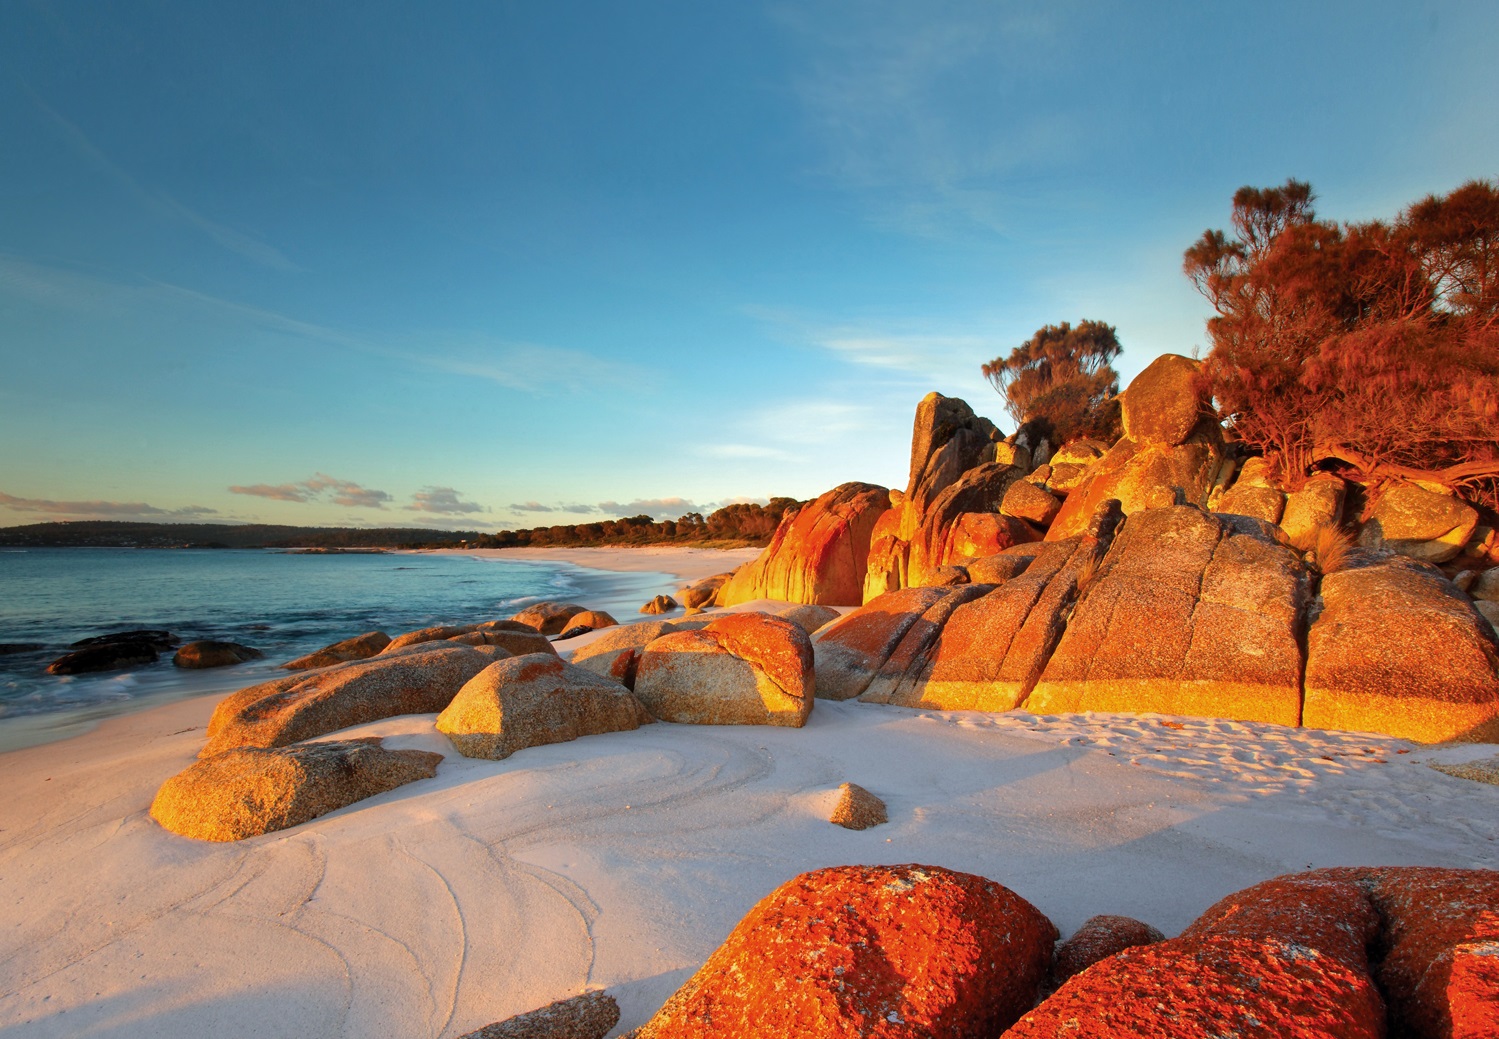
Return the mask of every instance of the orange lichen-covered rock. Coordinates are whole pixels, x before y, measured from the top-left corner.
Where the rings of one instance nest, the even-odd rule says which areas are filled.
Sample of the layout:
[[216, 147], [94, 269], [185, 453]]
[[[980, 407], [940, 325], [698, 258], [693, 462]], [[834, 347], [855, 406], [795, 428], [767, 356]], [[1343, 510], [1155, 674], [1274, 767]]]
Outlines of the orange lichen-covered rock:
[[245, 747], [233, 749], [198, 762], [165, 782], [151, 804], [150, 815], [166, 829], [184, 836], [211, 841], [234, 841], [293, 826], [412, 781], [434, 776], [443, 755], [425, 751], [384, 749], [378, 737], [310, 743], [278, 748]]
[[1210, 514], [1190, 505], [1144, 511], [1125, 518], [1096, 576], [1081, 595], [1056, 648], [1024, 706], [1037, 714], [1094, 711], [1150, 712], [1268, 722], [1292, 727], [1300, 723], [1302, 658], [1298, 636], [1310, 597], [1307, 570], [1293, 550], [1279, 543], [1270, 525], [1246, 517]]
[[1178, 939], [1130, 949], [1097, 963], [1075, 976], [1002, 1036], [1007, 1039], [1199, 1039], [1231, 1036], [1235, 1039], [1382, 1039], [1385, 1034], [1383, 1001], [1371, 978], [1316, 950], [1281, 940], [1212, 937], [1196, 939]]
[[1170, 447], [1186, 443], [1204, 417], [1212, 417], [1205, 387], [1200, 383], [1202, 362], [1181, 355], [1165, 354], [1158, 357], [1132, 380], [1121, 396], [1121, 419], [1124, 435], [1137, 441]]
[[857, 606], [862, 600], [862, 589], [869, 556], [871, 536], [880, 517], [890, 508], [887, 488], [856, 482], [843, 484], [796, 511], [787, 511], [768, 545], [758, 558], [738, 570], [717, 592], [716, 603], [725, 607], [761, 598], [835, 606]]
[[1017, 480], [1007, 489], [1001, 504], [1001, 509], [1006, 515], [1028, 521], [1044, 530], [1056, 516], [1061, 506], [1061, 501], [1046, 489], [1026, 480]]
[[462, 625], [436, 625], [404, 633], [388, 641], [379, 652], [383, 654], [393, 654], [408, 647], [436, 641], [445, 641], [477, 630], [477, 625], [471, 624]]
[[667, 721], [700, 724], [767, 724], [801, 727], [812, 710], [815, 677], [812, 646], [808, 635], [797, 624], [759, 612], [720, 615], [701, 628], [665, 634], [645, 647], [638, 664], [633, 691], [654, 717]]
[[714, 605], [718, 591], [733, 575], [733, 571], [729, 571], [701, 579], [679, 589], [675, 598], [686, 608], [699, 608]]
[[1181, 938], [1220, 937], [1281, 940], [1315, 949], [1358, 971], [1368, 971], [1368, 949], [1377, 937], [1381, 921], [1366, 893], [1354, 883], [1311, 873], [1277, 877], [1225, 897], [1202, 913], [1182, 934]]
[[1057, 946], [1051, 973], [1051, 982], [1054, 988], [1095, 963], [1133, 947], [1158, 943], [1165, 939], [1160, 931], [1146, 923], [1126, 916], [1110, 915], [1099, 915], [1088, 919], [1075, 934]]
[[1390, 1005], [1392, 1033], [1423, 1039], [1490, 1039], [1499, 1034], [1499, 871], [1412, 867], [1320, 869], [1313, 875], [1356, 883], [1366, 891], [1382, 921], [1377, 977]]
[[1049, 963], [1056, 930], [1038, 910], [1006, 888], [985, 878], [931, 866], [844, 866], [813, 871], [787, 882], [756, 905], [695, 975], [637, 1033], [638, 1039], [745, 1039], [752, 1036], [816, 1037], [827, 1039], [992, 1039], [1032, 1005]]
[[963, 605], [985, 594], [988, 588], [969, 584], [944, 588], [946, 594], [932, 602], [909, 627], [869, 680], [860, 696], [863, 702], [904, 704], [905, 687], [919, 671], [952, 614]]
[[1499, 652], [1492, 627], [1435, 567], [1399, 556], [1357, 559], [1350, 567], [1324, 576], [1321, 586], [1323, 610], [1308, 629], [1303, 724], [1309, 727], [1383, 733], [1422, 742], [1499, 740]]
[[491, 663], [491, 658], [471, 647], [441, 641], [434, 646], [419, 643], [390, 656], [385, 654], [306, 673], [291, 675], [235, 692], [218, 704], [207, 726], [208, 741], [200, 756], [207, 757], [238, 746], [280, 746], [309, 739], [355, 725], [404, 714], [435, 713], [445, 708], [463, 684]]

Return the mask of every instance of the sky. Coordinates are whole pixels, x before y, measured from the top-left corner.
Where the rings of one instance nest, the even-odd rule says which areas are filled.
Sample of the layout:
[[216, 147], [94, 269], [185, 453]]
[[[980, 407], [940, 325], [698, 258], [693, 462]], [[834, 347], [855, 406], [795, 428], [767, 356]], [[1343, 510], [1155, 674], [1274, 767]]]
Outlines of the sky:
[[1182, 253], [1207, 227], [1225, 227], [1236, 188], [1310, 180], [1327, 219], [1388, 218], [1416, 199], [1499, 174], [1499, 3], [1471, 2], [1074, 3], [694, 0], [393, 3], [173, 0], [0, 0], [0, 526], [77, 518], [500, 530], [647, 513], [659, 519], [779, 495], [808, 499], [850, 479], [904, 487], [914, 406], [930, 390], [961, 397], [1009, 432], [1015, 425], [979, 369], [1048, 324], [1094, 318], [1117, 327], [1124, 383], [1159, 354], [1205, 352], [1207, 306], [1180, 271]]

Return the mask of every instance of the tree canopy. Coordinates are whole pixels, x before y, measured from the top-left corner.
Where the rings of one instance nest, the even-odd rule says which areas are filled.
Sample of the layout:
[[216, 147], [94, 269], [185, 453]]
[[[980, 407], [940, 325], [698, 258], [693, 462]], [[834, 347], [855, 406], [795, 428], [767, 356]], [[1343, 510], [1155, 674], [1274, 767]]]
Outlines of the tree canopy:
[[1242, 440], [1266, 453], [1292, 486], [1318, 465], [1346, 465], [1373, 482], [1395, 477], [1435, 479], [1474, 499], [1499, 506], [1499, 255], [1499, 188], [1489, 181], [1471, 181], [1445, 196], [1431, 196], [1411, 205], [1391, 221], [1339, 224], [1317, 218], [1311, 185], [1291, 179], [1278, 188], [1242, 188], [1233, 196], [1232, 232], [1209, 230], [1184, 254], [1184, 271], [1217, 311], [1207, 324], [1213, 346], [1204, 367], [1220, 413]]
[[1111, 440], [1118, 436], [1118, 376], [1110, 363], [1122, 351], [1114, 327], [1098, 321], [1082, 320], [1075, 328], [1068, 322], [1043, 327], [1006, 357], [995, 359], [981, 366], [984, 375], [1005, 399], [1007, 412], [1018, 422], [1030, 425], [1056, 445], [1085, 436]]

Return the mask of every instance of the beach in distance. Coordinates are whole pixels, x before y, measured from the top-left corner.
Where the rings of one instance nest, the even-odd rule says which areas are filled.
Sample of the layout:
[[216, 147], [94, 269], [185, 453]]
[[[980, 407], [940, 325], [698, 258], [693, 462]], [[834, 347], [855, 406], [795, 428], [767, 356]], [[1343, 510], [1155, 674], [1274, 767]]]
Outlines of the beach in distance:
[[[0, 938], [0, 1030], [8, 1036], [455, 1036], [584, 990], [606, 989], [622, 1007], [617, 1035], [646, 1021], [766, 893], [800, 872], [829, 865], [919, 863], [977, 873], [1007, 886], [1042, 909], [1066, 935], [1095, 913], [1127, 913], [1174, 935], [1216, 898], [1274, 875], [1339, 864], [1493, 867], [1499, 846], [1492, 787], [1449, 776], [1430, 767], [1491, 757], [1492, 746], [1416, 745], [1389, 737], [1156, 715], [1057, 715], [949, 713], [819, 699], [805, 728], [660, 724], [519, 751], [502, 762], [460, 757], [429, 715], [398, 716], [339, 733], [444, 755], [435, 775], [280, 832], [219, 845], [168, 833], [147, 815], [158, 786], [196, 759], [217, 694], [116, 717], [73, 739], [0, 754], [0, 874], [10, 907]], [[752, 554], [642, 549], [519, 553], [603, 569], [669, 574], [681, 582], [722, 571]], [[889, 823], [857, 832], [828, 823], [841, 783], [857, 782], [886, 801]], [[555, 644], [566, 656], [600, 632]]]

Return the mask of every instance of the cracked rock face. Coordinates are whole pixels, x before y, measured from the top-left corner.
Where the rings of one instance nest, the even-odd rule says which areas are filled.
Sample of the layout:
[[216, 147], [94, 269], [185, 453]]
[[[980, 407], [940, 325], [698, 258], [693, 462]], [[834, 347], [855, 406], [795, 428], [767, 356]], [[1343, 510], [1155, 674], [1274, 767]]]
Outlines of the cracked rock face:
[[1187, 505], [1138, 513], [1123, 523], [1097, 574], [1072, 611], [1066, 629], [1026, 705], [1029, 710], [1044, 713], [1087, 711], [1142, 711], [1299, 725], [1301, 697], [1300, 627], [1310, 599], [1308, 572], [1296, 554], [1276, 540], [1266, 524], [1248, 518], [1210, 514]]

